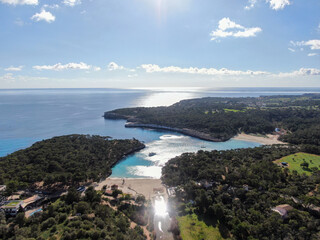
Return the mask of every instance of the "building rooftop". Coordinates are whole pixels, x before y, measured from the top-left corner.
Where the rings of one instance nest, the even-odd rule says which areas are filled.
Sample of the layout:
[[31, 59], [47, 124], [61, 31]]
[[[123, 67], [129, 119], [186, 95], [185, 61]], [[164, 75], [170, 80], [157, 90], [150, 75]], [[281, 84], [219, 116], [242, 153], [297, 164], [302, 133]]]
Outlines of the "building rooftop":
[[27, 205], [28, 205], [33, 203], [43, 198], [44, 197], [40, 197], [39, 195], [33, 195], [33, 196], [22, 201], [24, 202], [21, 204], [24, 209]]
[[9, 208], [15, 208], [19, 207], [22, 203], [22, 201], [15, 200], [17, 201], [11, 201], [1, 207], [2, 208], [4, 209]]

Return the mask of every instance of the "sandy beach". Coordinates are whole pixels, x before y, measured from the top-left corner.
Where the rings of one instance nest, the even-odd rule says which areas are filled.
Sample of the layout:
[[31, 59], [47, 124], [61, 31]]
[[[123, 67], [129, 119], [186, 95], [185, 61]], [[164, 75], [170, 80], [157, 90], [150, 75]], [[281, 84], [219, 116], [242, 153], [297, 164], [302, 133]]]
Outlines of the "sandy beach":
[[264, 145], [281, 144], [287, 144], [283, 142], [282, 142], [278, 140], [279, 136], [280, 135], [275, 135], [269, 134], [263, 137], [262, 136], [248, 135], [250, 134], [241, 133], [234, 137], [233, 139], [246, 141], [250, 141], [260, 143]]
[[128, 193], [134, 195], [142, 194], [143, 195], [148, 199], [152, 199], [152, 198], [158, 191], [166, 197], [167, 197], [166, 189], [162, 184], [161, 180], [159, 179], [152, 179], [132, 178], [108, 178], [98, 184], [95, 188], [97, 190], [101, 190], [104, 185], [106, 185], [109, 187], [106, 189], [110, 189], [110, 186], [115, 184], [118, 185], [119, 189], [123, 191], [124, 193]]

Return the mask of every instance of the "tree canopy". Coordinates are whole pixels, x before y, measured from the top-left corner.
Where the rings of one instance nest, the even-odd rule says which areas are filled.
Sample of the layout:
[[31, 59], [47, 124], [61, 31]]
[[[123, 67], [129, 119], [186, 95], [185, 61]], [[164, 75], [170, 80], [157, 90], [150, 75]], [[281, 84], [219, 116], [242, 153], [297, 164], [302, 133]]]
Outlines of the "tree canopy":
[[98, 180], [111, 174], [111, 167], [124, 157], [124, 156], [144, 147], [144, 144], [135, 139], [129, 140], [111, 140], [107, 137], [84, 135], [67, 135], [37, 142], [27, 149], [21, 150], [4, 157], [0, 158], [0, 184], [7, 184], [11, 189], [29, 187], [38, 182], [44, 181], [44, 186], [58, 183], [72, 185], [90, 180]]

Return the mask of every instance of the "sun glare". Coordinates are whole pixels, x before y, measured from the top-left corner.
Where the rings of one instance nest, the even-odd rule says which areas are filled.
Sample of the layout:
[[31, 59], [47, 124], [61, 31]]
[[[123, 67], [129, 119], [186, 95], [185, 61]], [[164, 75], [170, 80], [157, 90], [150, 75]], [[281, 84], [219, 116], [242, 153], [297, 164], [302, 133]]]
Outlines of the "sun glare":
[[164, 199], [161, 195], [159, 198], [155, 200], [155, 204], [154, 207], [155, 211], [155, 215], [160, 216], [165, 216], [167, 213], [167, 207]]

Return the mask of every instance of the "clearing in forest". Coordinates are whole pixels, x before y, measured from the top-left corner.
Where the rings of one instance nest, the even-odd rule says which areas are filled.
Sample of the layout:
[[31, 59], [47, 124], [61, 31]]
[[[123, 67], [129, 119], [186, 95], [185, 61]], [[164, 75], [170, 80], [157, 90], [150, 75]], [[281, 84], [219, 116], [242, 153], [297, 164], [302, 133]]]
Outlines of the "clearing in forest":
[[279, 164], [279, 165], [283, 166], [282, 162], [283, 163], [287, 163], [288, 167], [291, 171], [296, 170], [299, 174], [303, 174], [304, 173], [308, 175], [311, 175], [313, 171], [320, 169], [320, 156], [317, 155], [300, 152], [299, 153], [293, 154], [282, 158], [275, 161], [275, 163]]

